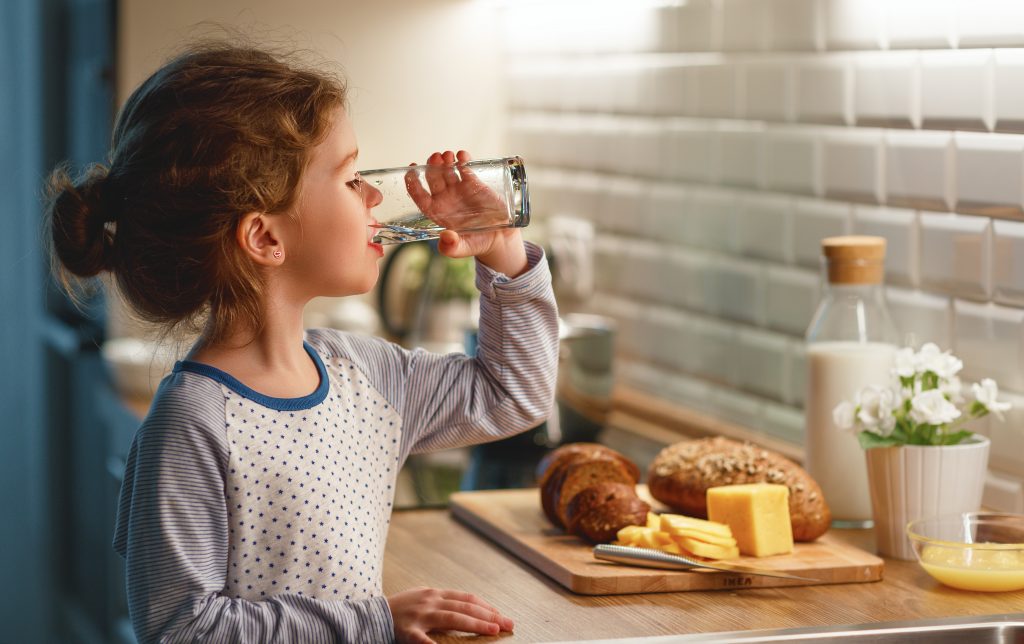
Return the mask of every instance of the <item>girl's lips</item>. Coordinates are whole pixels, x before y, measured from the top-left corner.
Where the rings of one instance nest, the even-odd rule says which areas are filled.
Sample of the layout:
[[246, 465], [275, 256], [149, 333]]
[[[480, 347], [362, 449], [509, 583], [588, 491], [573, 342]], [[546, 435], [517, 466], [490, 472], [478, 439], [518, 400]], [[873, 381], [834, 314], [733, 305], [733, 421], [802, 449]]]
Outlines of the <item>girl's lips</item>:
[[368, 246], [374, 249], [378, 254], [381, 258], [384, 254], [383, 245], [378, 243], [368, 242]]

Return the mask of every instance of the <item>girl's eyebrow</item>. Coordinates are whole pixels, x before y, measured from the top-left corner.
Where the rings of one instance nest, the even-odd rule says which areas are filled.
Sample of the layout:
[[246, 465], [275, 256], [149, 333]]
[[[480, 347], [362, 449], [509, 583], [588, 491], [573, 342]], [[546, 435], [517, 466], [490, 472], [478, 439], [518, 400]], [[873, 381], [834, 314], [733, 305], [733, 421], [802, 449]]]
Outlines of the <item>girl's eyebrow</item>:
[[344, 158], [343, 158], [336, 168], [336, 171], [340, 171], [342, 169], [351, 162], [355, 161], [358, 157], [359, 153], [359, 149], [357, 147], [355, 150]]

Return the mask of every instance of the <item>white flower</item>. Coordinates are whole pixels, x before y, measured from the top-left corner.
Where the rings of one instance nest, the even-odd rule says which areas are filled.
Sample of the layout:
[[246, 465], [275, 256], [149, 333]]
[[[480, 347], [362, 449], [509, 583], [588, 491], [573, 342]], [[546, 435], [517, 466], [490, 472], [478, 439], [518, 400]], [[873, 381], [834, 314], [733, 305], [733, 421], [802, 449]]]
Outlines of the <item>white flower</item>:
[[893, 415], [893, 409], [896, 404], [896, 397], [891, 389], [874, 386], [867, 386], [857, 394], [857, 418], [867, 430], [875, 431], [885, 436], [891, 433], [895, 425], [895, 419]]
[[917, 362], [912, 348], [902, 348], [896, 352], [893, 371], [900, 378], [908, 378], [915, 375]]
[[855, 419], [855, 406], [849, 401], [843, 401], [836, 406], [833, 411], [833, 420], [836, 426], [841, 430], [848, 431], [854, 429]]
[[962, 394], [962, 382], [958, 376], [953, 376], [952, 378], [941, 380], [938, 389], [952, 402], [958, 405], [964, 403], [964, 398]]
[[978, 383], [973, 383], [972, 388], [975, 399], [993, 413], [1001, 420], [1003, 420], [1002, 412], [1007, 411], [1011, 408], [1012, 404], [1005, 402], [1000, 402], [997, 400], [998, 394], [998, 385], [994, 380], [987, 378]]
[[913, 399], [913, 397], [920, 393], [923, 389], [922, 383], [920, 379], [914, 379], [912, 385], [908, 387], [899, 387], [898, 396], [898, 405], [902, 406], [905, 401]]
[[915, 423], [931, 425], [943, 425], [951, 422], [960, 417], [961, 413], [959, 409], [947, 399], [939, 389], [933, 389], [920, 392], [913, 397], [911, 404], [910, 416]]
[[963, 362], [948, 352], [943, 352], [933, 343], [928, 343], [921, 347], [916, 357], [916, 369], [918, 373], [933, 372], [941, 379], [948, 379], [953, 377], [963, 368]]

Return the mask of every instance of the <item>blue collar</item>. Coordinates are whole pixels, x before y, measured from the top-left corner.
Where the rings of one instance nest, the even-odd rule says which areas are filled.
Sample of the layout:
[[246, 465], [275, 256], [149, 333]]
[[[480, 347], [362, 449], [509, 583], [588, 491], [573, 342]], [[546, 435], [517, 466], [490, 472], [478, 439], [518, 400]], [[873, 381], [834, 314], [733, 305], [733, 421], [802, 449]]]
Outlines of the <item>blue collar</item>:
[[206, 364], [187, 360], [177, 361], [172, 373], [185, 372], [190, 372], [202, 375], [212, 379], [224, 385], [236, 393], [265, 407], [280, 411], [293, 411], [306, 409], [316, 406], [325, 399], [329, 390], [329, 380], [325, 366], [320, 356], [307, 342], [303, 342], [304, 348], [315, 364], [319, 375], [319, 384], [315, 391], [305, 396], [294, 398], [281, 398], [271, 397], [260, 393], [248, 387], [226, 372]]

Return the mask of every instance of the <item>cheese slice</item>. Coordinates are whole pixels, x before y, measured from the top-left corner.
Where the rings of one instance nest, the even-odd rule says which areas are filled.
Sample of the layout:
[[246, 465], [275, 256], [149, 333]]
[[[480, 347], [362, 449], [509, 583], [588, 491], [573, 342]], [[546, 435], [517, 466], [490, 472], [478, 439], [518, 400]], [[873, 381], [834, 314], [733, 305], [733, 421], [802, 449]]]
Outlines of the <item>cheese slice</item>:
[[727, 546], [735, 546], [737, 541], [731, 536], [725, 536], [692, 528], [682, 527], [669, 527], [662, 531], [674, 536], [684, 536], [700, 540], [709, 543]]
[[661, 524], [661, 530], [670, 533], [686, 529], [689, 530], [707, 533], [725, 538], [731, 538], [732, 536], [729, 526], [718, 522], [694, 518], [676, 514], [660, 514]]
[[712, 544], [687, 537], [681, 536], [677, 536], [673, 539], [683, 549], [698, 556], [710, 559], [734, 559], [739, 557], [740, 553], [736, 546], [727, 546]]
[[792, 527], [789, 512], [789, 489], [783, 485], [757, 483], [715, 487], [707, 489], [708, 516], [711, 521], [724, 523], [729, 526], [741, 553], [759, 557], [790, 553], [793, 549]]

